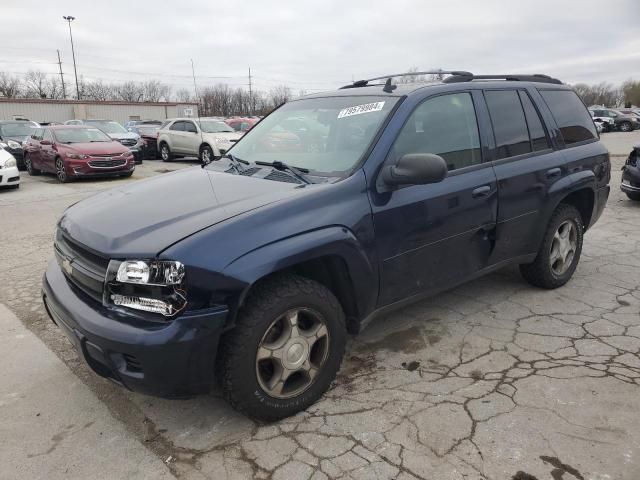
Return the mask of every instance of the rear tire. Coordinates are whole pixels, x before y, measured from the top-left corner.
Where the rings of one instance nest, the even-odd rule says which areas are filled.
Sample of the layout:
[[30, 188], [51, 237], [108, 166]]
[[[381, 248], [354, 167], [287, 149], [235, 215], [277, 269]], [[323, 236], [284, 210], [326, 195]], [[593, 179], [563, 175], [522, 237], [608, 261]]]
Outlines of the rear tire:
[[27, 172], [30, 176], [37, 176], [41, 174], [41, 171], [33, 167], [30, 155], [26, 154], [24, 158], [24, 161]]
[[633, 201], [640, 201], [640, 192], [625, 192], [628, 198]]
[[168, 145], [164, 142], [160, 144], [160, 157], [164, 162], [168, 162], [172, 160], [173, 159], [173, 155]]
[[538, 287], [548, 289], [555, 289], [567, 283], [577, 268], [582, 248], [584, 227], [582, 218], [579, 212], [574, 206], [566, 204], [560, 204], [552, 215], [536, 258], [532, 263], [520, 265], [520, 272], [527, 282]]
[[333, 293], [317, 282], [295, 275], [278, 275], [257, 285], [240, 312], [235, 326], [221, 341], [217, 364], [219, 378], [225, 399], [236, 409], [253, 418], [264, 421], [272, 421], [287, 417], [307, 408], [322, 396], [336, 376], [345, 350], [346, 336], [345, 318], [342, 308]]

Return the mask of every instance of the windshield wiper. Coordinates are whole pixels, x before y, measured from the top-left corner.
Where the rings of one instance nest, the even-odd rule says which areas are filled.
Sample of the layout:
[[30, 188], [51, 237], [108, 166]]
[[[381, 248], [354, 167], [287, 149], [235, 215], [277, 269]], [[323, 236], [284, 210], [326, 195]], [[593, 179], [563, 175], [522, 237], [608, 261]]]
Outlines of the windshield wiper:
[[249, 162], [245, 160], [241, 159], [230, 153], [226, 153], [220, 158], [226, 158], [230, 160], [233, 167], [238, 174], [239, 174], [246, 169], [243, 165], [249, 165]]
[[306, 184], [312, 184], [313, 182], [308, 179], [305, 174], [309, 173], [309, 170], [305, 168], [291, 166], [284, 162], [276, 160], [277, 161], [269, 162], [256, 161], [255, 164], [263, 166], [269, 166], [282, 171], [286, 171], [290, 172], [294, 176], [301, 181]]

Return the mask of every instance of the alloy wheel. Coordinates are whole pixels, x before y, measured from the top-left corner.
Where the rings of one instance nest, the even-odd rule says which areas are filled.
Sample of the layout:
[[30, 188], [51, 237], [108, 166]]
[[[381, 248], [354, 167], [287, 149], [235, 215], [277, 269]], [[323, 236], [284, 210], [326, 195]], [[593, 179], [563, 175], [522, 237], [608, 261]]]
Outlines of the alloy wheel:
[[26, 155], [24, 159], [24, 163], [28, 174], [31, 175], [33, 175], [33, 168], [31, 162], [30, 156], [28, 155]]
[[212, 160], [211, 150], [208, 148], [203, 148], [201, 154], [201, 158], [203, 163], [206, 164], [210, 163]]
[[169, 153], [168, 148], [167, 146], [163, 144], [161, 148], [161, 157], [163, 161], [168, 161], [169, 157]]
[[329, 350], [329, 333], [324, 319], [320, 313], [306, 308], [296, 308], [288, 311], [273, 322], [266, 331], [258, 347], [256, 358], [256, 375], [261, 388], [271, 397], [283, 399], [297, 396], [309, 388], [315, 381], [328, 356]]
[[62, 159], [58, 158], [55, 163], [56, 169], [56, 175], [59, 180], [59, 181], [64, 182], [67, 180], [67, 174], [65, 168], [64, 163]]
[[570, 267], [574, 257], [577, 247], [577, 229], [575, 223], [570, 220], [565, 220], [558, 228], [552, 240], [549, 258], [550, 266], [553, 273], [557, 276], [563, 275]]

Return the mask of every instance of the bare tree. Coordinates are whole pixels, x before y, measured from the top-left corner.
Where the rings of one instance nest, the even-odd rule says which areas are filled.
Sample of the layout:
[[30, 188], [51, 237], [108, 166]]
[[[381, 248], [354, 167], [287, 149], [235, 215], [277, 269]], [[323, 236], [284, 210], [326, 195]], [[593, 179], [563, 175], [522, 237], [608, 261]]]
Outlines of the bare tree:
[[41, 71], [29, 70], [24, 79], [25, 89], [24, 96], [31, 98], [48, 98], [48, 79], [46, 74]]
[[612, 85], [606, 82], [602, 82], [596, 85], [578, 84], [574, 85], [573, 88], [587, 106], [596, 105], [602, 105], [610, 107], [614, 107], [621, 103], [623, 97], [622, 88], [616, 88]]
[[129, 102], [139, 102], [143, 100], [144, 96], [144, 89], [141, 84], [132, 81], [128, 81], [115, 86], [115, 97], [119, 100]]
[[88, 83], [85, 89], [85, 93], [83, 98], [96, 101], [102, 101], [113, 100], [115, 97], [115, 87], [111, 85], [103, 83], [100, 79], [97, 81]]
[[190, 102], [194, 101], [193, 96], [190, 90], [184, 88], [179, 90], [175, 93], [175, 97], [178, 102]]
[[18, 77], [8, 74], [4, 72], [0, 72], [0, 95], [9, 98], [14, 98], [20, 95], [20, 90], [21, 83]]
[[627, 80], [622, 84], [623, 100], [626, 107], [636, 106], [640, 106], [640, 81]]
[[276, 108], [289, 100], [292, 96], [291, 90], [288, 86], [284, 85], [280, 85], [271, 89], [269, 93], [272, 108]]
[[143, 97], [143, 101], [150, 102], [157, 102], [169, 99], [171, 92], [171, 87], [156, 80], [151, 80], [141, 84], [140, 86], [142, 90]]

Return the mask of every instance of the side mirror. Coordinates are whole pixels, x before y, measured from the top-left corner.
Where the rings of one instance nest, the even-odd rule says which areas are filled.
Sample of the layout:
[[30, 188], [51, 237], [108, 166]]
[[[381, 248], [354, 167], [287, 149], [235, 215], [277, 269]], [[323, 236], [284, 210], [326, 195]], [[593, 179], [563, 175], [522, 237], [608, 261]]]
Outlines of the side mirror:
[[42, 145], [52, 145], [52, 142], [49, 140], [41, 140], [40, 143]]
[[388, 185], [394, 186], [403, 185], [417, 185], [422, 184], [437, 183], [443, 180], [446, 176], [448, 171], [446, 163], [444, 159], [438, 155], [425, 153], [404, 154], [395, 165], [383, 168], [382, 177], [383, 181]]

